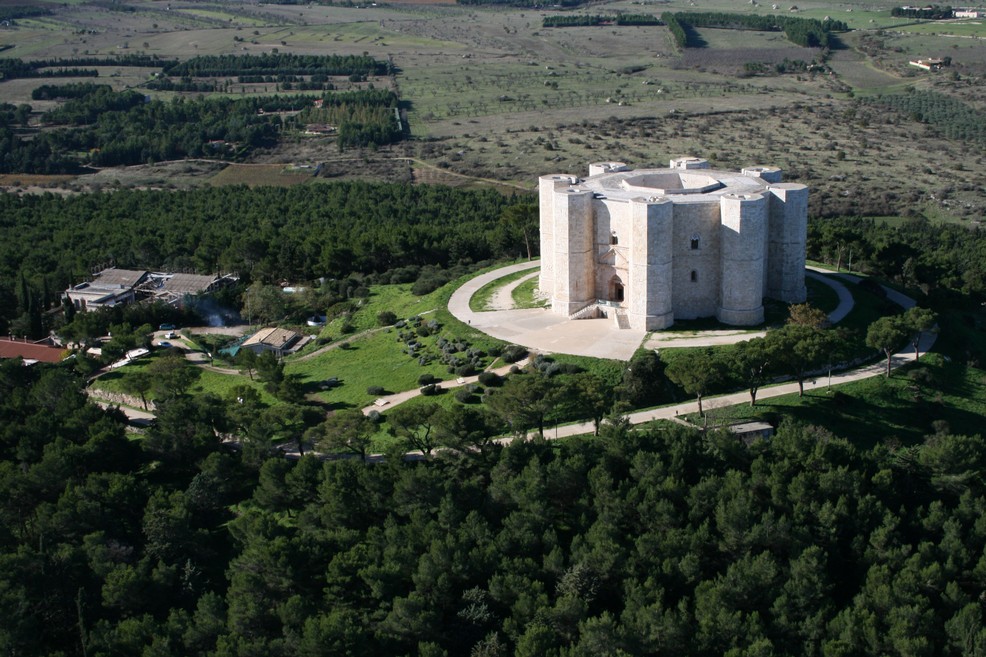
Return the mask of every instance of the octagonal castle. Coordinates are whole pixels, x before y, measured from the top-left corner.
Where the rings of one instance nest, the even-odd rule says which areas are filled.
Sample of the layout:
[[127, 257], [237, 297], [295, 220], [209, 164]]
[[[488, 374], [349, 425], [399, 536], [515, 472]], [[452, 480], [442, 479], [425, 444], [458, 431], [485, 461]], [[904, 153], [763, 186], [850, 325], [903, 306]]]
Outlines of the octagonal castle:
[[668, 169], [632, 170], [620, 162], [590, 164], [589, 178], [581, 179], [568, 175], [547, 175], [539, 179], [541, 259], [539, 293], [550, 299], [552, 312], [576, 319], [614, 312], [620, 327], [654, 331], [671, 326], [675, 320], [714, 316], [725, 324], [747, 326], [764, 322], [763, 297], [794, 303], [806, 301], [805, 258], [808, 189], [805, 185], [781, 182], [781, 170], [769, 167], [749, 167], [738, 173], [711, 169], [707, 161], [696, 158], [672, 159]]

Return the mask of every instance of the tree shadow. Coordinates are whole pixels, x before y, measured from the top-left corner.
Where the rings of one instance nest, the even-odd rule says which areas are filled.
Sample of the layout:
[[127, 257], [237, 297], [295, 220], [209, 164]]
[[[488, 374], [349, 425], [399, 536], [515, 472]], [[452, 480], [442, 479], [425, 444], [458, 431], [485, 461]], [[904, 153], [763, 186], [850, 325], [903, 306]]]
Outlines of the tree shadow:
[[681, 22], [680, 24], [685, 35], [686, 39], [686, 47], [696, 49], [708, 47], [708, 43], [694, 27], [687, 23]]

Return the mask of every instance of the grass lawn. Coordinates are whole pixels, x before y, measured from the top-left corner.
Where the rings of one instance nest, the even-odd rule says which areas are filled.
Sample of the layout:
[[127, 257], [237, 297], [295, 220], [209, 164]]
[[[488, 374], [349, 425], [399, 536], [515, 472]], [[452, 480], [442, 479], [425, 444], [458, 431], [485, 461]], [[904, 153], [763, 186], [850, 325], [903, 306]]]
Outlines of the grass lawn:
[[470, 309], [475, 312], [480, 312], [488, 310], [492, 299], [498, 291], [505, 286], [519, 279], [531, 274], [531, 270], [522, 270], [494, 280], [481, 287], [470, 299]]
[[[245, 385], [255, 388], [259, 393], [263, 402], [269, 405], [275, 405], [281, 403], [266, 391], [263, 384], [256, 380], [252, 380], [246, 375], [230, 375], [199, 368], [200, 375], [190, 388], [191, 394], [201, 394], [210, 393], [225, 398], [230, 397], [230, 391], [236, 386]], [[107, 373], [97, 379], [91, 386], [95, 389], [116, 393], [131, 394], [128, 389], [126, 381], [128, 377], [138, 372], [145, 371], [158, 358], [163, 354], [163, 350], [155, 350], [152, 354], [133, 363]], [[148, 400], [153, 400], [155, 396], [153, 390], [147, 394]]]
[[[288, 360], [286, 373], [301, 375], [304, 383], [312, 387], [329, 377], [337, 377], [342, 385], [330, 391], [317, 393], [318, 397], [330, 403], [348, 407], [362, 407], [372, 403], [376, 396], [367, 394], [368, 386], [381, 386], [391, 393], [418, 388], [418, 377], [428, 372], [446, 381], [455, 377], [437, 358], [423, 367], [404, 352], [404, 343], [398, 340], [398, 329], [389, 328], [352, 341], [348, 349], [336, 348], [306, 361]], [[411, 295], [409, 284], [372, 286], [370, 296], [350, 320], [358, 331], [376, 326], [376, 314], [387, 309], [404, 319], [419, 314], [427, 321], [436, 320], [442, 327], [437, 333], [420, 339], [424, 347], [418, 353], [435, 357], [439, 353], [435, 344], [438, 337], [463, 340], [471, 347], [486, 351], [507, 344], [458, 321], [447, 311], [447, 304], [452, 292], [480, 271], [465, 276], [421, 297]], [[339, 335], [336, 321], [326, 327], [324, 334]], [[503, 267], [502, 263], [489, 268]]]
[[515, 288], [512, 293], [512, 296], [515, 308], [521, 309], [534, 308], [542, 308], [550, 305], [550, 301], [546, 299], [536, 297], [535, 294], [539, 280], [535, 277], [523, 283]]
[[864, 336], [869, 325], [882, 316], [896, 314], [904, 311], [901, 307], [862, 288], [858, 285], [846, 284], [853, 297], [855, 302], [852, 310], [837, 326], [848, 329]]
[[[337, 408], [348, 407], [360, 408], [373, 402], [377, 395], [367, 394], [367, 388], [371, 386], [382, 386], [389, 394], [416, 388], [418, 377], [427, 372], [445, 380], [450, 377], [446, 367], [436, 360], [424, 367], [403, 352], [404, 343], [397, 339], [397, 329], [388, 329], [352, 341], [347, 349], [337, 348], [305, 361], [288, 361], [285, 368], [287, 374], [299, 375], [308, 392], [315, 392], [319, 383], [335, 376], [341, 385], [326, 392], [317, 392], [315, 396]], [[434, 348], [427, 349], [434, 354]]]
[[838, 295], [833, 288], [812, 278], [806, 278], [807, 296], [807, 302], [827, 314], [833, 311], [838, 305]]

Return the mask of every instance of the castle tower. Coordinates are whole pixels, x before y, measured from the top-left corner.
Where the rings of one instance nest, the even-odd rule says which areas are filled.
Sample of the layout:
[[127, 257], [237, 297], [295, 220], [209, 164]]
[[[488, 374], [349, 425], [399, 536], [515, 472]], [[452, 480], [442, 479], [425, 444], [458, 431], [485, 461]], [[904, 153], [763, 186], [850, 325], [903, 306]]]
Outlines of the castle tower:
[[[783, 179], [783, 172], [780, 168], [764, 166], [751, 166], [742, 168], [742, 175], [758, 178], [769, 184], [774, 184], [781, 183]], [[765, 249], [764, 253], [767, 254], [767, 261], [766, 268], [767, 274], [763, 278], [763, 282], [762, 291], [764, 296], [771, 296], [768, 280], [770, 276], [770, 235], [772, 220], [769, 218], [769, 225], [767, 230], [764, 235], [765, 245]], [[773, 199], [769, 198], [767, 202], [771, 204], [771, 213], [773, 210]]]
[[541, 295], [550, 297], [553, 293], [554, 287], [554, 260], [553, 256], [555, 252], [554, 235], [554, 201], [556, 190], [576, 183], [577, 179], [570, 175], [554, 174], [539, 177], [539, 205], [541, 209], [539, 217], [540, 229], [540, 250], [542, 255], [538, 286]]
[[589, 165], [589, 177], [604, 173], [627, 171], [629, 170], [626, 164], [621, 162], [601, 162], [597, 163], [593, 163]]
[[766, 196], [760, 193], [744, 194], [728, 193], [721, 196], [720, 262], [721, 270], [719, 307], [716, 314], [719, 321], [733, 325], [754, 325], [764, 322], [763, 291], [765, 242], [768, 220], [768, 202]]
[[702, 158], [692, 157], [680, 157], [669, 160], [669, 169], [695, 170], [704, 169], [709, 169], [710, 165], [708, 161]]
[[594, 271], [595, 257], [593, 238], [594, 234], [592, 201], [594, 196], [591, 191], [572, 186], [566, 186], [557, 189], [553, 196], [552, 214], [552, 236], [553, 250], [551, 254], [554, 283], [552, 294], [552, 311], [559, 314], [569, 315], [579, 310], [595, 299]]
[[672, 256], [674, 204], [667, 197], [634, 198], [630, 202], [632, 229], [630, 237], [629, 307], [628, 318], [632, 329], [657, 330], [669, 327], [673, 323], [672, 286], [673, 265]]
[[768, 237], [766, 295], [787, 303], [802, 303], [807, 299], [805, 277], [808, 188], [802, 184], [790, 183], [770, 184], [767, 190], [770, 208]]

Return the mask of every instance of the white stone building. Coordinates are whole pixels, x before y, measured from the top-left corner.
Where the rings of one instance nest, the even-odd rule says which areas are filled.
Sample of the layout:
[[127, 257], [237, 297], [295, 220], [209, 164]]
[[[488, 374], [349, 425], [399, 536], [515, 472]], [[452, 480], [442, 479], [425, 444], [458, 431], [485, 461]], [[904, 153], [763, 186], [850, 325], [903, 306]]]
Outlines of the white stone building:
[[575, 319], [614, 314], [620, 327], [654, 331], [671, 326], [675, 320], [715, 316], [722, 323], [745, 326], [763, 323], [763, 297], [795, 304], [807, 299], [804, 274], [808, 189], [805, 185], [781, 182], [781, 170], [767, 167], [746, 168], [741, 173], [713, 170], [704, 159], [682, 158], [672, 160], [668, 169], [633, 170], [617, 162], [592, 164], [585, 180], [569, 175], [545, 175], [539, 180], [541, 257], [539, 293], [550, 300], [552, 311]]

